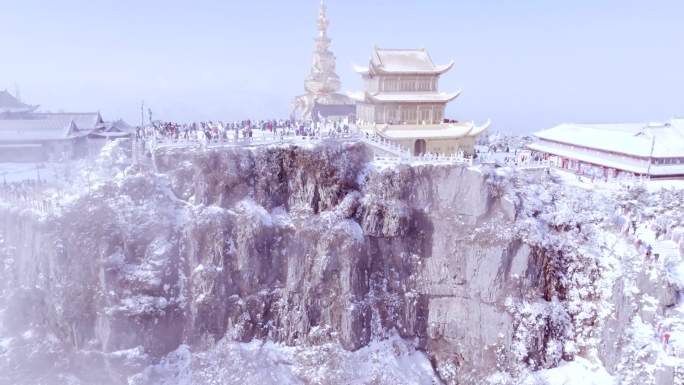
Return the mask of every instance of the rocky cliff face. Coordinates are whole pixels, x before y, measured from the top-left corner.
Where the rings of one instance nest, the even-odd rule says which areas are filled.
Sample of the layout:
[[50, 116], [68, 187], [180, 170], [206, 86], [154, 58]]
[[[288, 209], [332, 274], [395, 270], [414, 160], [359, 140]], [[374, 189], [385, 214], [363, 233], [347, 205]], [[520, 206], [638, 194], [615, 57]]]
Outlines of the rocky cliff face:
[[[502, 383], [514, 381], [527, 370], [551, 367], [583, 350], [572, 343], [584, 332], [581, 326], [599, 320], [596, 309], [573, 309], [573, 304], [595, 300], [594, 292], [573, 295], [573, 288], [596, 281], [600, 273], [594, 259], [551, 246], [546, 236], [582, 238], [582, 229], [549, 218], [556, 200], [545, 190], [523, 190], [524, 178], [498, 175], [495, 171], [453, 166], [400, 166], [382, 170], [369, 167], [369, 150], [359, 144], [327, 145], [308, 149], [293, 147], [209, 150], [201, 153], [168, 149], [155, 154], [155, 171], [135, 166], [68, 204], [56, 215], [40, 218], [16, 209], [3, 208], [0, 230], [3, 240], [2, 333], [20, 335], [30, 328], [42, 342], [60, 347], [42, 359], [48, 377], [68, 367], [79, 372], [82, 383], [121, 383], [184, 343], [196, 351], [208, 350], [224, 339], [246, 342], [257, 339], [304, 347], [336, 342], [351, 352], [396, 333], [428, 355], [440, 380], [448, 384], [475, 384], [498, 375]], [[88, 371], [73, 367], [75, 361], [50, 362], [66, 351], [89, 359]], [[40, 383], [40, 376], [15, 373], [5, 378], [16, 383]], [[4, 360], [6, 368], [31, 355], [27, 352]], [[156, 383], [149, 376], [138, 383]]]

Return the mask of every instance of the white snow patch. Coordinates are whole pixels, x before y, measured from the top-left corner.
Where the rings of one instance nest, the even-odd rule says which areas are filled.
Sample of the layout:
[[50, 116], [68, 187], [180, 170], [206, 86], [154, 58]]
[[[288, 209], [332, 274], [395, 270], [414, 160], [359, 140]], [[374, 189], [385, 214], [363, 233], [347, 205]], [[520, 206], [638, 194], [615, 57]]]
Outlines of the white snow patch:
[[594, 363], [582, 357], [576, 357], [575, 360], [570, 362], [564, 361], [556, 368], [544, 370], [531, 374], [523, 383], [523, 385], [535, 385], [541, 383], [548, 385], [616, 385], [616, 381], [606, 370], [601, 363]]
[[270, 342], [255, 340], [248, 343], [237, 343], [224, 338], [208, 351], [192, 353], [188, 346], [183, 345], [165, 357], [160, 364], [147, 368], [144, 372], [128, 379], [130, 385], [138, 385], [152, 383], [162, 385], [218, 384], [229, 385], [247, 384], [276, 385], [322, 384], [337, 385], [393, 384], [416, 385], [437, 385], [442, 383], [435, 377], [430, 361], [426, 355], [415, 350], [414, 346], [397, 336], [393, 336], [388, 339], [374, 342], [354, 352], [346, 351], [336, 344], [328, 344], [313, 346], [292, 347]]
[[350, 235], [355, 241], [359, 242], [363, 242], [364, 240], [363, 230], [362, 229], [358, 222], [350, 219], [346, 219], [339, 222], [335, 228], [335, 230], [342, 231]]
[[238, 203], [239, 209], [243, 211], [249, 215], [258, 218], [264, 226], [273, 226], [273, 219], [266, 209], [251, 199], [244, 199]]

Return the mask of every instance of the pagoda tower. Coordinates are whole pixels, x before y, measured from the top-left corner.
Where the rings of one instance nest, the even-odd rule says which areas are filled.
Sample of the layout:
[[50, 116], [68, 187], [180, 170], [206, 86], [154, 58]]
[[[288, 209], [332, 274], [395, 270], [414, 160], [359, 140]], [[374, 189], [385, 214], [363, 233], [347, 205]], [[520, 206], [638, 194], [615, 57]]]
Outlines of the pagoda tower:
[[336, 73], [336, 58], [330, 50], [331, 41], [327, 34], [329, 23], [326, 13], [326, 5], [321, 0], [317, 24], [318, 33], [315, 39], [315, 45], [310, 72], [304, 83], [305, 94], [298, 96], [293, 103], [292, 113], [305, 120], [317, 120], [322, 117], [342, 117], [354, 115], [355, 111], [354, 101], [347, 96], [339, 93], [341, 85], [339, 77]]

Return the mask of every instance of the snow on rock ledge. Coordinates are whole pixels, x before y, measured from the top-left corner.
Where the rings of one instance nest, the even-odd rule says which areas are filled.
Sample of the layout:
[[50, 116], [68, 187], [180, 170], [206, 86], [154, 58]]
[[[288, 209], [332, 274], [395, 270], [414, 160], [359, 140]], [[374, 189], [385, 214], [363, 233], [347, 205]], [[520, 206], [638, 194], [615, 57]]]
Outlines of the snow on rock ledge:
[[349, 351], [368, 349], [370, 343], [396, 334], [427, 354], [438, 376], [447, 384], [478, 383], [500, 371], [516, 377], [525, 371], [552, 367], [575, 354], [571, 342], [580, 331], [571, 330], [573, 299], [566, 295], [581, 273], [588, 276], [596, 266], [589, 262], [568, 274], [561, 262], [577, 262], [550, 243], [546, 231], [557, 231], [556, 237], [583, 237], [561, 219], [553, 223], [554, 207], [552, 197], [521, 188], [524, 176], [498, 174], [493, 171], [459, 166], [406, 166], [368, 171], [370, 153], [362, 144], [322, 145], [312, 149], [294, 147], [234, 148], [197, 151], [166, 149], [154, 154], [157, 173], [134, 167], [71, 203], [60, 215], [41, 222], [3, 213], [0, 228], [5, 243], [11, 245], [4, 256], [2, 309], [30, 309], [30, 313], [4, 310], [2, 322], [18, 334], [29, 328], [54, 337], [67, 350], [89, 349], [106, 355], [142, 347], [143, 355], [127, 366], [114, 366], [111, 383], [125, 383], [124, 378], [151, 357], [185, 361], [188, 354], [201, 356], [225, 341], [249, 343], [257, 338], [302, 348], [336, 343]]

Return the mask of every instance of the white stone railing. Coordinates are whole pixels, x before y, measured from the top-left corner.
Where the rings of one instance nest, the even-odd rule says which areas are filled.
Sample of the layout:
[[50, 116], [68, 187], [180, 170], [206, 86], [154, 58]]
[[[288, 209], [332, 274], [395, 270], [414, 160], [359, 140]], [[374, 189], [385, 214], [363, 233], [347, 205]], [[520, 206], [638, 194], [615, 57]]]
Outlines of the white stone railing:
[[378, 155], [375, 157], [376, 161], [396, 163], [414, 163], [418, 162], [452, 164], [460, 164], [473, 165], [473, 158], [467, 158], [462, 154], [441, 154], [425, 153], [421, 155], [414, 155], [407, 149], [385, 138], [375, 135], [368, 135], [360, 134], [359, 139], [363, 142], [391, 154], [391, 156], [386, 156]]
[[393, 155], [402, 159], [408, 159], [412, 156], [410, 152], [401, 146], [390, 141], [377, 135], [364, 134], [360, 134], [359, 139], [363, 142]]
[[[211, 148], [227, 146], [254, 146], [276, 144], [301, 144], [318, 143], [324, 140], [347, 140], [360, 141], [388, 155], [376, 155], [375, 159], [382, 162], [399, 163], [411, 163], [416, 162], [473, 165], [473, 159], [464, 157], [462, 153], [449, 155], [425, 153], [421, 155], [413, 155], [409, 150], [378, 135], [362, 133], [352, 128], [349, 132], [338, 133], [333, 131], [311, 135], [296, 135], [292, 132], [282, 132], [275, 134], [261, 131], [250, 137], [238, 137], [229, 134], [218, 138], [207, 139], [195, 134], [185, 137], [175, 138], [155, 135], [144, 138], [144, 149], [153, 153], [158, 148], [190, 147]], [[143, 146], [138, 143], [134, 148], [140, 150]]]
[[478, 159], [479, 163], [484, 164], [498, 164], [502, 166], [511, 167], [513, 168], [530, 170], [537, 169], [543, 169], [548, 168], [554, 165], [548, 160], [540, 160], [528, 159], [521, 161], [513, 157], [507, 160], [503, 161], [495, 161], [492, 156], [492, 154], [484, 153], [478, 153]]
[[151, 151], [164, 147], [193, 147], [197, 146], [202, 147], [241, 146], [250, 146], [274, 144], [289, 143], [315, 143], [327, 139], [358, 139], [358, 134], [350, 132], [346, 133], [328, 133], [312, 135], [296, 135], [292, 132], [278, 133], [277, 134], [262, 132], [258, 132], [250, 137], [238, 137], [230, 134], [216, 138], [202, 138], [196, 135], [191, 135], [187, 137], [181, 137], [151, 136], [144, 139], [145, 147]]
[[541, 161], [537, 161], [515, 162], [509, 162], [508, 166], [509, 165], [516, 168], [529, 170], [538, 169], [545, 169], [551, 167], [551, 163], [545, 159]]
[[449, 155], [443, 154], [438, 154], [427, 153], [415, 156], [410, 154], [408, 157], [389, 156], [375, 155], [375, 162], [398, 164], [402, 163], [409, 164], [418, 164], [422, 163], [433, 164], [450, 164], [473, 165], [473, 160], [456, 154]]
[[24, 188], [13, 189], [5, 187], [0, 187], [0, 203], [5, 203], [13, 207], [34, 210], [46, 214], [53, 213], [58, 204], [57, 200], [51, 197], [44, 195], [42, 189]]

